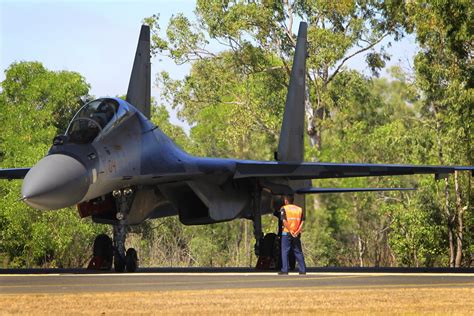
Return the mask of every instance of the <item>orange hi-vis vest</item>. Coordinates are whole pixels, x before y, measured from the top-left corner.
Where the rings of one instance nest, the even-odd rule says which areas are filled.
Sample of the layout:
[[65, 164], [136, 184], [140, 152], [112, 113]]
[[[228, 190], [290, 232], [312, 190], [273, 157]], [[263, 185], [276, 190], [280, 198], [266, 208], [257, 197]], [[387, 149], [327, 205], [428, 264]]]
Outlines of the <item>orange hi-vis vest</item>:
[[[294, 232], [297, 230], [300, 225], [302, 219], [303, 211], [301, 207], [291, 204], [289, 204], [282, 207], [283, 208], [286, 215], [286, 220], [287, 222], [290, 227], [291, 232]], [[283, 226], [283, 232], [290, 232], [287, 228], [288, 227]]]

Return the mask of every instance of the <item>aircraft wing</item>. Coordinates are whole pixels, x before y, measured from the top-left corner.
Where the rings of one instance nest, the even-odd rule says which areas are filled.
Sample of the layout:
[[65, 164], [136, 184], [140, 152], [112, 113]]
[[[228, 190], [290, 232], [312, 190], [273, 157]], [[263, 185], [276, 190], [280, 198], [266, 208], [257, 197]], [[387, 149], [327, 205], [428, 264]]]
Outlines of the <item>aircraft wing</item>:
[[414, 165], [376, 164], [336, 163], [311, 163], [273, 162], [243, 161], [237, 163], [234, 175], [234, 179], [262, 177], [260, 178], [275, 177], [282, 177], [290, 179], [309, 179], [332, 178], [364, 177], [377, 176], [405, 175], [422, 174], [435, 174], [438, 179], [457, 170], [462, 171], [470, 171], [474, 173], [474, 166], [436, 166]]
[[0, 179], [9, 179], [7, 180], [16, 179], [23, 179], [26, 175], [30, 168], [11, 168], [9, 169], [0, 169]]

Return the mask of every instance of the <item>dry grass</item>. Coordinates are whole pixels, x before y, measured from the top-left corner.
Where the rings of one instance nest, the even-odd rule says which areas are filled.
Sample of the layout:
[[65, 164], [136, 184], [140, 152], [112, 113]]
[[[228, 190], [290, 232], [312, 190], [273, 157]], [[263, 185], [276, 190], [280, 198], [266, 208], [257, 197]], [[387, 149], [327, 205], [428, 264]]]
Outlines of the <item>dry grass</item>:
[[198, 290], [194, 291], [173, 291], [79, 294], [38, 294], [16, 295], [0, 295], [0, 314], [94, 314], [98, 315], [123, 314], [263, 314], [360, 314], [401, 314], [405, 315], [434, 314], [444, 315], [449, 314], [470, 315], [474, 314], [474, 288], [435, 288], [383, 289], [356, 289], [286, 288], [276, 289], [267, 289]]

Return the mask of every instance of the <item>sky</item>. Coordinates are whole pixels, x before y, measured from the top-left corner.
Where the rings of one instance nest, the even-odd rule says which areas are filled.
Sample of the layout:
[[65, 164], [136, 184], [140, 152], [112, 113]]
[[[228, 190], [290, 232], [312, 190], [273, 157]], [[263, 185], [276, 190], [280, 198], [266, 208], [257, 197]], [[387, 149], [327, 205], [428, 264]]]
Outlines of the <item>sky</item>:
[[[194, 0], [98, 0], [94, 1], [88, 0], [0, 0], [0, 82], [4, 79], [4, 72], [11, 63], [21, 61], [40, 61], [47, 69], [76, 71], [83, 75], [91, 86], [91, 94], [97, 97], [122, 95], [126, 93], [141, 24], [144, 18], [159, 13], [161, 25], [165, 28], [170, 17], [181, 12], [192, 19], [195, 5]], [[408, 68], [417, 48], [413, 37], [407, 37], [402, 42], [394, 43], [389, 51], [392, 55], [391, 65], [400, 63], [403, 67]], [[177, 66], [169, 59], [161, 57], [152, 59], [152, 83], [156, 74], [165, 70], [175, 79], [183, 78], [190, 69], [190, 65]], [[363, 56], [349, 61], [348, 66], [368, 74], [370, 73], [365, 65]], [[171, 121], [188, 129], [187, 125], [176, 118], [175, 112], [170, 108]], [[159, 90], [153, 85], [152, 96], [159, 96]]]
[[[187, 0], [133, 1], [70, 1], [0, 0], [0, 67], [4, 78], [3, 72], [13, 61], [41, 61], [49, 70], [67, 70], [80, 72], [91, 85], [91, 93], [96, 96], [126, 94], [127, 87], [141, 24], [143, 19], [159, 12], [161, 21], [168, 21], [173, 13], [184, 12], [192, 15], [192, 7]], [[165, 69], [154, 59], [152, 67], [152, 74]], [[172, 71], [178, 76], [183, 75], [187, 67], [180, 67], [184, 70], [176, 69]], [[177, 68], [174, 64], [168, 65], [168, 60], [167, 66]]]

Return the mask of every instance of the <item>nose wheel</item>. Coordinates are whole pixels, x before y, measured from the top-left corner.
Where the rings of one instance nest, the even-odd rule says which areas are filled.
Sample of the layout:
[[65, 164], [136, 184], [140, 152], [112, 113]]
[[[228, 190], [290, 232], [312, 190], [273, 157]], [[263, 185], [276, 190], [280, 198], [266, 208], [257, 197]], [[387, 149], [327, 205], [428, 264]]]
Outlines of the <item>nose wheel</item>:
[[122, 273], [126, 271], [126, 272], [130, 272], [132, 273], [137, 271], [139, 264], [138, 256], [136, 251], [134, 248], [130, 248], [128, 249], [127, 249], [125, 257], [120, 256], [117, 252], [115, 256], [114, 257], [114, 268], [115, 272]]
[[136, 250], [133, 248], [128, 248], [126, 252], [125, 263], [127, 272], [136, 272], [136, 271], [138, 268], [138, 256]]
[[95, 238], [93, 246], [93, 256], [89, 263], [88, 268], [90, 270], [111, 270], [112, 266], [113, 256], [114, 251], [112, 241], [108, 235], [104, 234], [100, 234]]
[[[95, 238], [93, 246], [93, 256], [87, 268], [88, 270], [109, 271], [111, 270], [113, 264], [114, 271], [119, 273], [128, 272], [136, 272], [139, 266], [139, 261], [137, 251], [133, 248], [128, 248], [126, 252], [124, 247], [122, 248], [115, 246], [110, 237], [105, 234], [100, 234]], [[123, 248], [123, 252], [119, 250]], [[125, 255], [121, 255], [122, 252]]]

